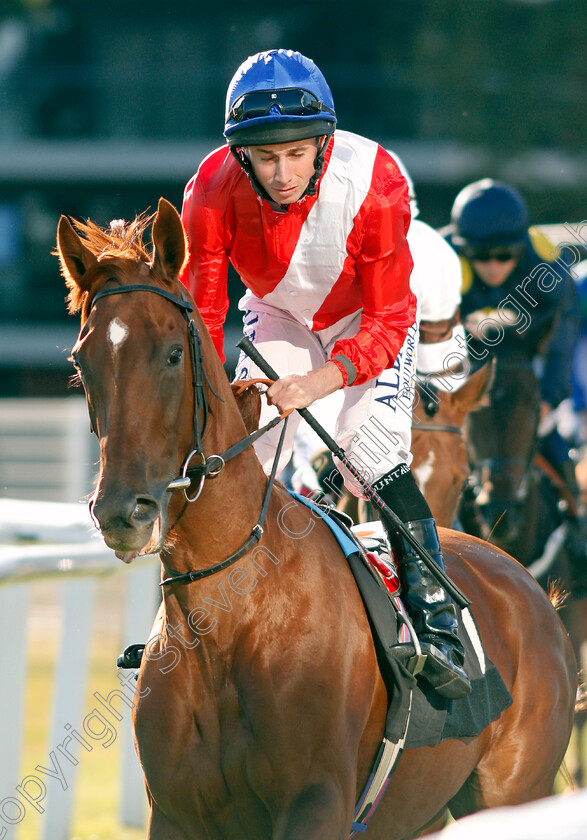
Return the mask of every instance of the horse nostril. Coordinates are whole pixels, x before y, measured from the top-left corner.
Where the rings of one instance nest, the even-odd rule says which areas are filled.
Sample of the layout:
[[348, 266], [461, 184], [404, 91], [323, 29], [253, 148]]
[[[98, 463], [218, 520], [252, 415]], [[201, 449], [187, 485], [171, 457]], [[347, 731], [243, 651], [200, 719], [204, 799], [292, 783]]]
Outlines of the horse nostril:
[[146, 495], [145, 496], [137, 497], [130, 517], [131, 521], [142, 524], [154, 521], [160, 513], [159, 505], [153, 497]]
[[110, 493], [105, 496], [95, 496], [90, 505], [92, 518], [102, 533], [127, 530], [141, 530], [153, 524], [161, 513], [160, 505], [154, 497], [147, 493], [139, 495]]

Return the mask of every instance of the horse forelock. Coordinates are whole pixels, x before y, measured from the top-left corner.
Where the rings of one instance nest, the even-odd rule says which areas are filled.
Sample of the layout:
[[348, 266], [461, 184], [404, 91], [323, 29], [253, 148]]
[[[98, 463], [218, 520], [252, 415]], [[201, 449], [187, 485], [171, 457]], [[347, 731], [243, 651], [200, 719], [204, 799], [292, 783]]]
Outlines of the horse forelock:
[[[149, 263], [152, 257], [144, 241], [144, 234], [156, 215], [145, 211], [129, 222], [122, 219], [112, 220], [106, 229], [89, 220], [84, 222], [74, 219], [73, 224], [84, 245], [97, 259], [99, 264], [107, 258], [125, 260], [135, 263]], [[72, 313], [82, 310], [82, 325], [89, 315], [89, 304], [95, 289], [90, 292], [81, 288], [73, 280], [66, 278], [66, 283], [69, 289], [68, 302], [68, 309]]]
[[75, 221], [75, 226], [78, 232], [83, 235], [86, 247], [100, 260], [106, 256], [115, 256], [125, 259], [138, 259], [142, 261], [150, 261], [150, 255], [143, 241], [145, 231], [154, 219], [155, 214], [150, 214], [146, 211], [130, 222], [120, 219], [112, 220], [108, 228], [103, 228], [89, 220], [85, 222]]

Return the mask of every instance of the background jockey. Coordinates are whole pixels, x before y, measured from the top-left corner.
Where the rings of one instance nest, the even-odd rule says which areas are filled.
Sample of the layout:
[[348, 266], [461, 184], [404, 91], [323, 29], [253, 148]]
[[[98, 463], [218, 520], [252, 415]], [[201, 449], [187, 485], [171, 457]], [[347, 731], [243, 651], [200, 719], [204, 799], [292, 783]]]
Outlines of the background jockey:
[[[223, 324], [227, 309], [227, 268], [230, 260], [248, 290], [239, 304], [244, 313], [244, 332], [282, 377], [269, 388], [261, 424], [274, 412], [309, 406], [317, 399], [344, 388], [344, 395], [335, 435], [339, 445], [440, 566], [444, 566], [434, 520], [409, 468], [414, 365], [417, 346], [416, 300], [409, 283], [412, 262], [406, 237], [410, 219], [407, 184], [395, 161], [377, 142], [337, 129], [332, 93], [316, 64], [293, 50], [270, 50], [248, 58], [237, 71], [228, 88], [224, 134], [229, 144], [209, 154], [186, 187], [182, 215], [191, 250], [183, 280], [191, 291], [221, 356], [223, 352]], [[472, 686], [462, 668], [464, 657], [452, 601], [407, 542], [384, 522], [395, 547], [407, 604], [428, 656], [423, 675], [443, 696], [456, 697], [469, 693]], [[279, 429], [259, 440], [256, 452], [267, 471], [273, 461]], [[289, 461], [299, 414], [291, 417], [280, 469]], [[245, 378], [261, 373], [242, 355], [235, 376]], [[360, 492], [348, 474], [345, 482], [356, 496]]]
[[482, 351], [487, 352], [487, 339], [492, 340], [486, 330], [490, 320], [498, 321], [502, 330], [501, 338], [493, 345], [494, 355], [510, 359], [521, 356], [534, 362], [540, 374], [541, 399], [538, 435], [541, 452], [561, 476], [576, 502], [577, 516], [570, 511], [568, 547], [574, 569], [574, 592], [587, 594], [587, 529], [568, 443], [558, 432], [556, 408], [571, 395], [571, 375], [575, 348], [579, 332], [579, 302], [572, 271], [575, 256], [571, 247], [556, 247], [539, 231], [529, 226], [527, 206], [519, 192], [512, 186], [487, 178], [465, 186], [455, 199], [451, 213], [451, 224], [442, 232], [460, 256], [463, 276], [461, 313], [468, 335], [468, 347], [475, 359]]
[[580, 332], [574, 355], [572, 383], [574, 412], [575, 412], [575, 424], [573, 430], [577, 444], [584, 447], [587, 442], [587, 259], [583, 259], [575, 268], [575, 280], [578, 292], [580, 304]]
[[[408, 183], [411, 217], [407, 238], [414, 265], [409, 283], [418, 301], [416, 318], [419, 334], [419, 340], [416, 363], [417, 380], [424, 383], [428, 377], [435, 387], [453, 392], [463, 383], [467, 373], [466, 365], [462, 371], [451, 360], [461, 359], [466, 345], [464, 329], [460, 319], [461, 284], [462, 280], [460, 262], [455, 252], [437, 231], [419, 218], [419, 210], [413, 181], [398, 155], [390, 151]], [[314, 458], [317, 452], [322, 452], [324, 444], [308, 424], [302, 422], [297, 432], [292, 462], [294, 471], [291, 477], [292, 488], [304, 495], [328, 493], [334, 488], [339, 491], [343, 481], [337, 482], [332, 470], [332, 462], [327, 455]], [[312, 414], [332, 433], [342, 402], [342, 392], [336, 392], [313, 405]], [[417, 418], [418, 410], [417, 405], [413, 417]]]

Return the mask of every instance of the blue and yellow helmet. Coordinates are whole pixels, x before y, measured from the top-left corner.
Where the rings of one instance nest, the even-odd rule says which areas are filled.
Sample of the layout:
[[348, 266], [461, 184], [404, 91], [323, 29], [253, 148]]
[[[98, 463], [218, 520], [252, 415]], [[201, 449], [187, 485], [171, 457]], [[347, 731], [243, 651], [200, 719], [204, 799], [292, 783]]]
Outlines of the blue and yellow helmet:
[[523, 198], [514, 187], [488, 178], [470, 184], [463, 188], [456, 197], [451, 212], [451, 238], [453, 245], [460, 249], [467, 248], [492, 248], [517, 244], [525, 240], [529, 224], [527, 207]]

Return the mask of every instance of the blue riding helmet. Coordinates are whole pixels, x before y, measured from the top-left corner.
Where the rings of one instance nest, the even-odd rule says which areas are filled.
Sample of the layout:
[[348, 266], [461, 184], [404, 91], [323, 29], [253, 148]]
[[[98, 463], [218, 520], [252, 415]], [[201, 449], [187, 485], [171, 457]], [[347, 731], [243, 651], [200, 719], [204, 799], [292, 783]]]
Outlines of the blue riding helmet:
[[459, 249], [488, 249], [522, 243], [526, 238], [529, 221], [526, 203], [516, 189], [506, 184], [487, 178], [467, 185], [458, 194], [451, 209], [452, 244]]
[[253, 145], [282, 143], [330, 134], [335, 130], [336, 118], [331, 91], [322, 73], [312, 60], [293, 50], [276, 49], [262, 52], [248, 58], [238, 69], [229, 85], [227, 93], [224, 134], [230, 147]]

